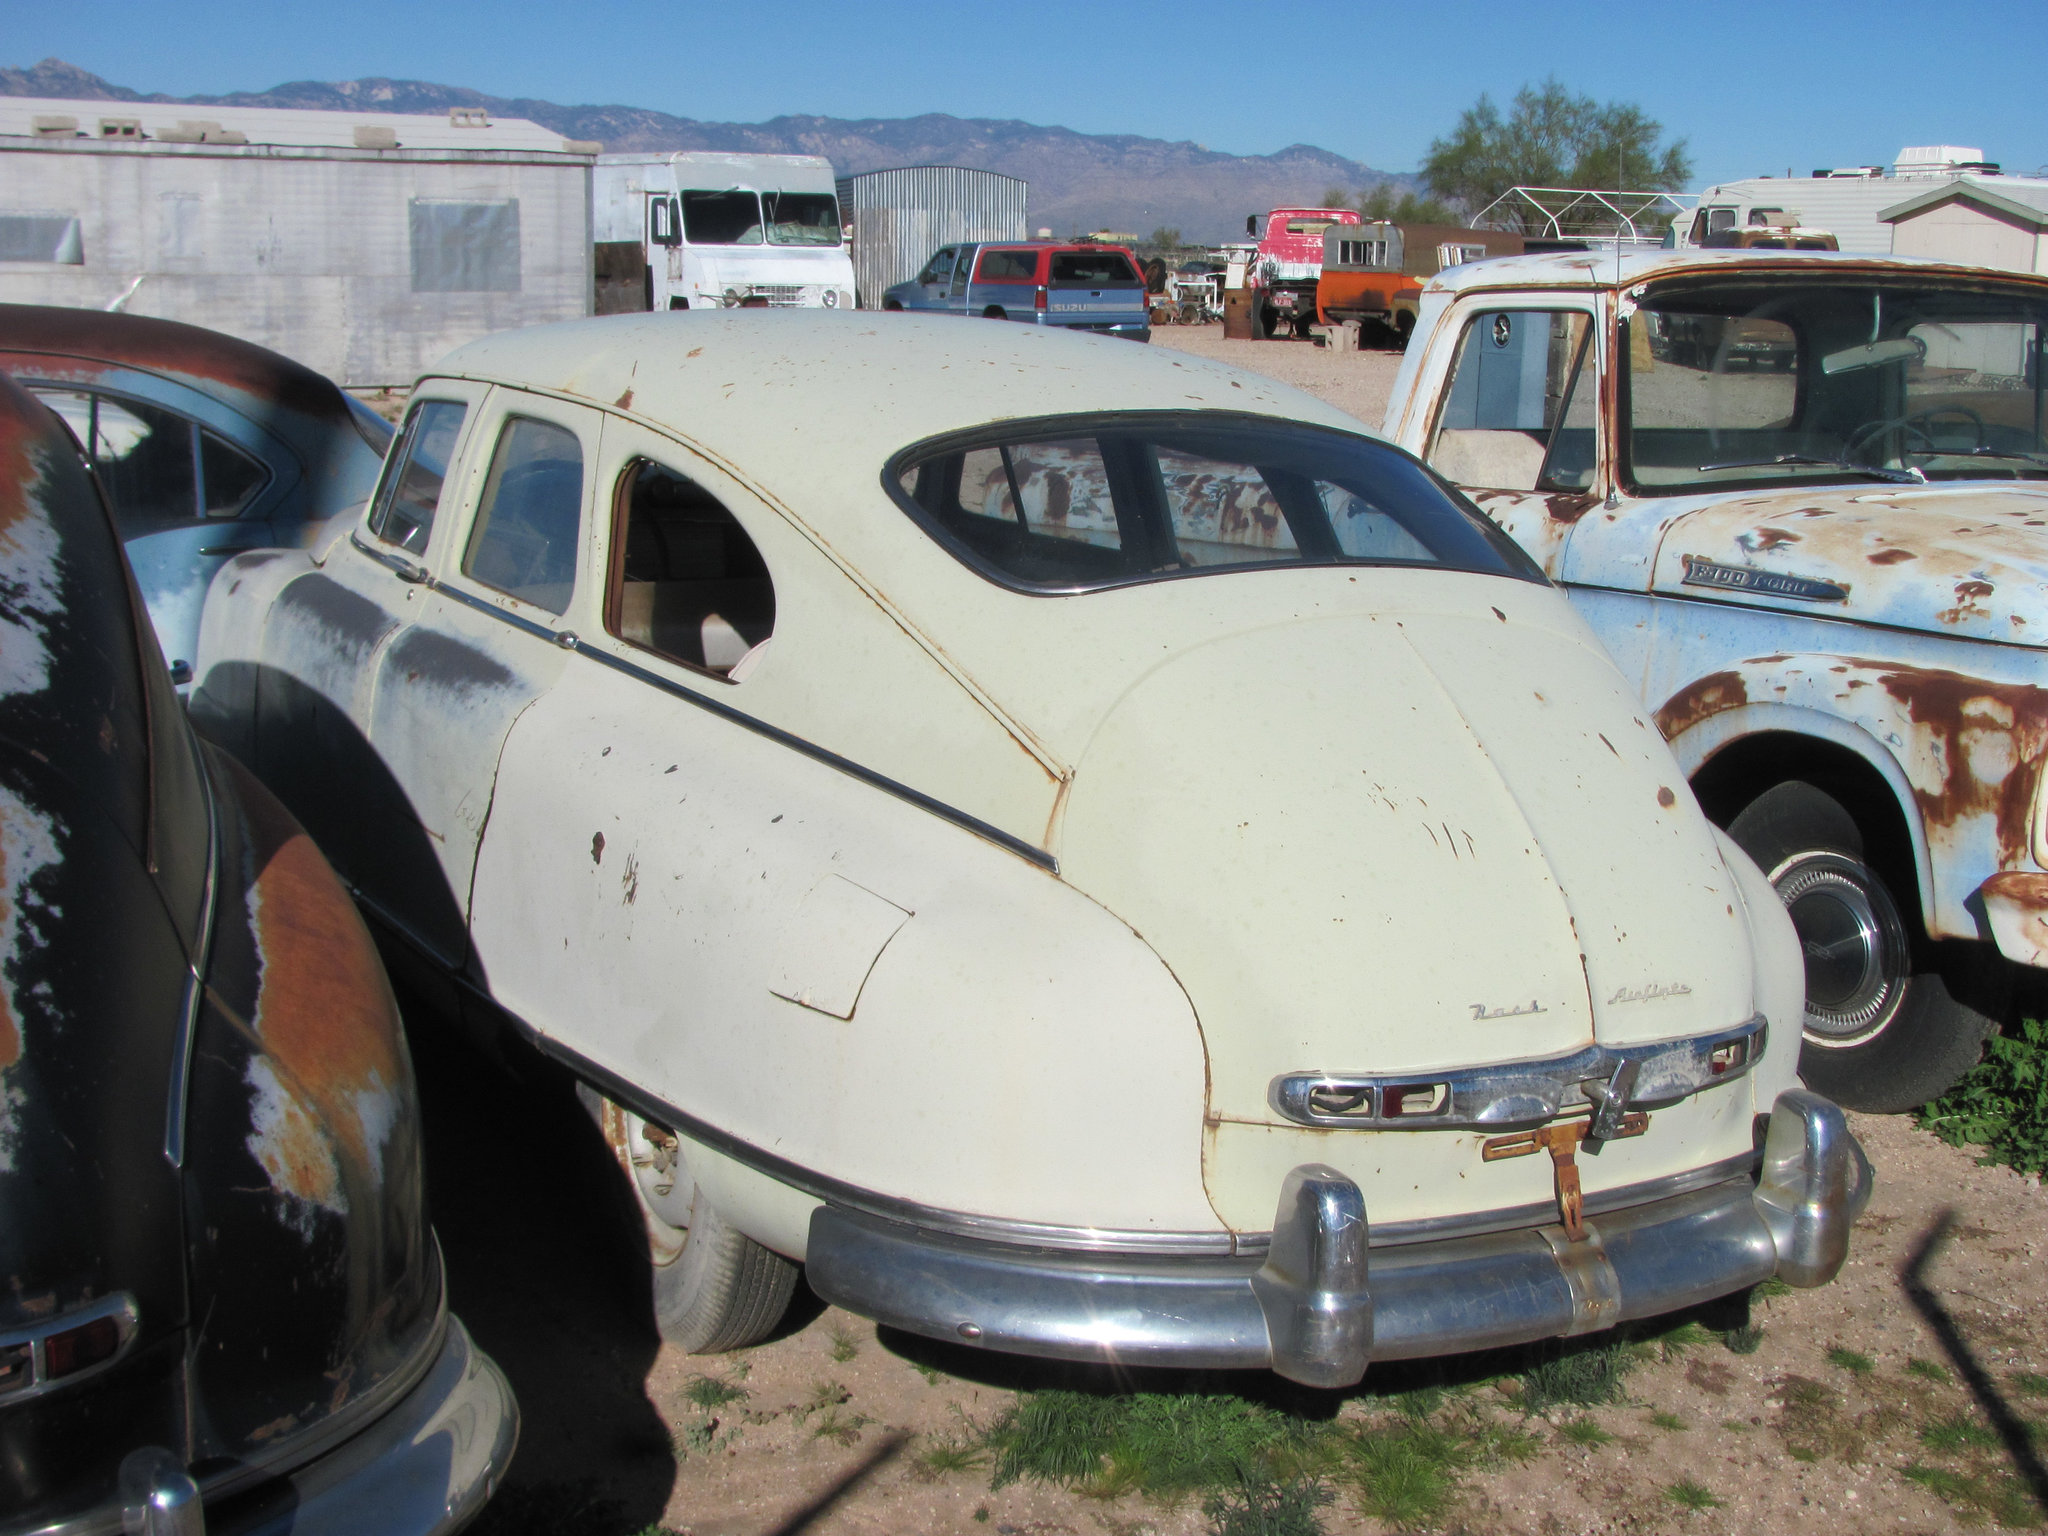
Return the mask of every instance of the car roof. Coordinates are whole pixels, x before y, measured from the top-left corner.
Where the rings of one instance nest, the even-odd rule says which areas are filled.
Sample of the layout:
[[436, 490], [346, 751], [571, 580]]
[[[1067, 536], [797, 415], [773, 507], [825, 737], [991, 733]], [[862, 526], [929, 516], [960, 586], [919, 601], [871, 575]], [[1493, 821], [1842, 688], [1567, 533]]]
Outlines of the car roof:
[[1372, 436], [1362, 422], [1308, 394], [1271, 379], [1184, 353], [1116, 338], [1070, 334], [1059, 328], [973, 321], [951, 316], [799, 309], [724, 309], [618, 315], [503, 332], [449, 353], [421, 382], [443, 375], [535, 388], [632, 415], [697, 445], [822, 529], [828, 523], [855, 524], [871, 515], [884, 463], [898, 450], [931, 437], [994, 422], [1085, 412], [1223, 410], [1305, 421]]
[[1806, 271], [1840, 278], [1876, 276], [1892, 271], [1904, 275], [1941, 273], [1975, 278], [2042, 282], [2025, 274], [1963, 266], [1933, 259], [1845, 252], [1795, 252], [1724, 249], [1659, 250], [1618, 253], [1611, 250], [1563, 251], [1495, 258], [1446, 269], [1429, 282], [1430, 291], [1455, 293], [1496, 288], [1617, 288], [1687, 272], [1706, 272], [1738, 267], [1759, 271]]

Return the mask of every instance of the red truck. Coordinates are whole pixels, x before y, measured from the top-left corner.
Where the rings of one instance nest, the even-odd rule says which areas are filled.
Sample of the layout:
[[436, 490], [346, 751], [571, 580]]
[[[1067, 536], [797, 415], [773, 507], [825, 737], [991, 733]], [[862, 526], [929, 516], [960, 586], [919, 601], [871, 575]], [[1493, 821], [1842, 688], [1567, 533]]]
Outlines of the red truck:
[[1282, 323], [1290, 326], [1295, 337], [1306, 338], [1317, 317], [1317, 287], [1324, 261], [1324, 233], [1334, 225], [1357, 225], [1361, 215], [1350, 209], [1278, 208], [1266, 215], [1263, 233], [1257, 214], [1246, 220], [1247, 233], [1260, 241], [1246, 275], [1246, 286], [1260, 292], [1255, 318], [1256, 335], [1270, 337]]

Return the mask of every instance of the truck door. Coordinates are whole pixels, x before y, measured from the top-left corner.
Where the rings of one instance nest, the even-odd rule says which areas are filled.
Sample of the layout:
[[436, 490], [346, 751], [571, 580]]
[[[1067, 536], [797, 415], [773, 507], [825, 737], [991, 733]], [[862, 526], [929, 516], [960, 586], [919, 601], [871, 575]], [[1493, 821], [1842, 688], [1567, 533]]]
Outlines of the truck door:
[[646, 242], [650, 279], [650, 309], [687, 308], [687, 297], [683, 296], [681, 257], [681, 221], [677, 201], [670, 192], [658, 191], [647, 194]]
[[936, 251], [917, 277], [917, 289], [908, 307], [926, 310], [941, 310], [945, 308], [947, 287], [954, 268], [956, 249], [950, 246]]
[[1565, 546], [1575, 522], [1594, 502], [1598, 455], [1597, 329], [1590, 299], [1583, 306], [1467, 309], [1426, 456], [1432, 467], [1463, 490], [1557, 579], [1562, 579]]

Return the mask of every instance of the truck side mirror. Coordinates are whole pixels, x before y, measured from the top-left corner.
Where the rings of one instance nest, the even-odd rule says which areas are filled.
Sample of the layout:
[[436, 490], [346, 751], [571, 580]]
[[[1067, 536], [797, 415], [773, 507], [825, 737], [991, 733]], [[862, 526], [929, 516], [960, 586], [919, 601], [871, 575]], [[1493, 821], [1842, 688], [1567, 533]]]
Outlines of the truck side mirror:
[[674, 246], [680, 244], [679, 220], [676, 202], [672, 198], [657, 196], [649, 200], [649, 239], [652, 244], [664, 246]]
[[1258, 233], [1257, 226], [1257, 215], [1247, 215], [1246, 226], [1246, 233], [1250, 236], [1256, 237]]

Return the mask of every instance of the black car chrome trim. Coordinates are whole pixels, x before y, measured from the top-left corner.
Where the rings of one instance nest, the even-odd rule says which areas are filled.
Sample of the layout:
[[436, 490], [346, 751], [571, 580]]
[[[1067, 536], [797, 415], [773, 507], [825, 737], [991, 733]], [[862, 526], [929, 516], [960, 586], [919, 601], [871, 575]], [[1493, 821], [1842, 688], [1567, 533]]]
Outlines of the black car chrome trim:
[[[0, 1329], [0, 1352], [29, 1349], [28, 1376], [25, 1384], [0, 1392], [0, 1408], [13, 1406], [87, 1380], [116, 1365], [131, 1349], [139, 1332], [139, 1310], [133, 1296], [123, 1290], [21, 1328]], [[57, 1377], [49, 1376], [45, 1352], [47, 1340], [103, 1319], [113, 1319], [119, 1335], [115, 1350], [104, 1359]]]
[[585, 657], [774, 742], [962, 828], [1056, 875], [1059, 861], [1050, 852], [959, 809], [798, 736], [753, 717], [722, 702], [601, 649], [586, 647], [575, 634], [541, 625], [425, 574], [407, 575], [420, 568], [371, 548], [354, 532], [350, 538], [359, 550], [406, 578], [521, 631]]
[[[1741, 1079], [1763, 1053], [1768, 1035], [1767, 1020], [1759, 1013], [1740, 1025], [1710, 1033], [1628, 1045], [1593, 1045], [1566, 1055], [1461, 1068], [1421, 1069], [1403, 1073], [1289, 1073], [1270, 1082], [1267, 1102], [1276, 1113], [1297, 1124], [1338, 1129], [1418, 1131], [1469, 1128], [1505, 1129], [1544, 1123], [1564, 1111], [1593, 1103], [1583, 1084], [1608, 1079], [1623, 1062], [1636, 1063], [1639, 1074], [1629, 1103], [1646, 1108], [1676, 1102], [1704, 1089]], [[1437, 1106], [1428, 1112], [1399, 1113], [1400, 1090], [1443, 1089]], [[1741, 1045], [1740, 1059], [1715, 1069], [1714, 1052]]]
[[166, 1108], [164, 1154], [173, 1167], [183, 1168], [189, 1083], [199, 1010], [204, 994], [217, 897], [220, 845], [216, 791], [203, 753], [194, 747], [198, 777], [207, 812], [207, 858], [199, 921], [183, 987], [173, 1045], [173, 1061]]

